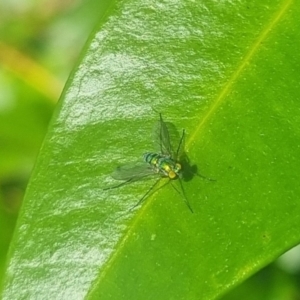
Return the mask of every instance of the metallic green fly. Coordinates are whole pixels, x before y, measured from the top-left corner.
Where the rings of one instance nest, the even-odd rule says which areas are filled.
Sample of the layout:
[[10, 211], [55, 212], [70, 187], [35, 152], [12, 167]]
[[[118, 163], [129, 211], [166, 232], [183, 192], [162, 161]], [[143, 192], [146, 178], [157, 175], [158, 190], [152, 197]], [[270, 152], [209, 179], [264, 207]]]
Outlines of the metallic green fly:
[[[133, 208], [141, 204], [151, 192], [162, 178], [167, 178], [168, 180], [161, 188], [166, 184], [171, 183], [172, 187], [180, 194], [191, 212], [194, 213], [185, 194], [182, 183], [183, 173], [183, 164], [181, 161], [184, 155], [184, 145], [185, 131], [184, 128], [180, 138], [177, 131], [172, 123], [166, 122], [163, 119], [161, 114], [159, 114], [159, 120], [154, 129], [154, 140], [158, 147], [157, 152], [148, 152], [143, 155], [143, 161], [135, 164], [130, 164], [119, 167], [111, 175], [113, 179], [124, 181], [116, 186], [105, 188], [104, 190], [114, 189], [133, 182], [154, 177], [159, 177], [157, 180], [149, 189]], [[173, 138], [178, 140], [178, 144], [176, 148], [173, 147], [170, 140]], [[173, 183], [176, 179], [178, 180], [181, 192], [177, 189]]]

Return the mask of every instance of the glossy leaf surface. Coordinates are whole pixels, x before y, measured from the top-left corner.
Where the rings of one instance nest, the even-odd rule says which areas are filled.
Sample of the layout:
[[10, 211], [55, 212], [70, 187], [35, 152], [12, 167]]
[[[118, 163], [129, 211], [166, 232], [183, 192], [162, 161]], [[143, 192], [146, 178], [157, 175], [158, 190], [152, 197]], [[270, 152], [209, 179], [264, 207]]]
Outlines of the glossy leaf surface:
[[[70, 79], [48, 132], [29, 186], [9, 257], [3, 295], [6, 300], [17, 296], [58, 299], [214, 299], [270, 262], [299, 241], [300, 205], [298, 199], [299, 191], [300, 116], [299, 111], [300, 79], [299, 68], [300, 61], [296, 45], [300, 31], [298, 19], [300, 7], [293, 1], [219, 1], [140, 1], [119, 1], [107, 11], [95, 36], [91, 39], [79, 65]], [[202, 175], [215, 179], [211, 181], [195, 177], [183, 184], [194, 212], [190, 212], [178, 194], [169, 186], [165, 186], [134, 211], [129, 210], [151, 185], [151, 181], [138, 182], [115, 190], [103, 191], [105, 187], [116, 183], [109, 175], [117, 166], [141, 159], [144, 152], [153, 151], [152, 128], [158, 118], [157, 111], [162, 112], [165, 121], [171, 122], [180, 130], [185, 127], [187, 133], [186, 148], [190, 160]]]

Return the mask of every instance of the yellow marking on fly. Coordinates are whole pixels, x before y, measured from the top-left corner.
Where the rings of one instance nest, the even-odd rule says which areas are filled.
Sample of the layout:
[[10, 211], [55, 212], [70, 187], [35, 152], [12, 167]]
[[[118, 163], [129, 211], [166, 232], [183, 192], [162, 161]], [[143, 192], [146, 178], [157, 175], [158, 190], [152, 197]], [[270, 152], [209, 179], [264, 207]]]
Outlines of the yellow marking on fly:
[[170, 171], [169, 171], [168, 175], [170, 179], [173, 179], [177, 177], [177, 174], [172, 170]]
[[175, 165], [177, 170], [179, 171], [179, 169], [180, 171], [182, 167], [180, 163], [176, 163], [176, 165]]
[[158, 159], [159, 158], [156, 157], [152, 158], [151, 163], [152, 164], [156, 166], [158, 165]]

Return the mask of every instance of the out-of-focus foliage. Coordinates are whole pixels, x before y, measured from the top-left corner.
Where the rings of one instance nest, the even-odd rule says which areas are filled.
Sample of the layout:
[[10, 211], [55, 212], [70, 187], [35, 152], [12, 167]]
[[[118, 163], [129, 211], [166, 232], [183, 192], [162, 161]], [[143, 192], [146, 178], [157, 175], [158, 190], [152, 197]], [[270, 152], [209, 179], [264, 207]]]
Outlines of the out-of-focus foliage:
[[78, 1], [54, 1], [44, 0], [40, 1], [26, 0], [24, 1], [0, 1], [0, 8], [0, 281], [7, 251], [13, 231], [27, 182], [37, 154], [46, 131], [54, 106], [60, 95], [65, 82], [77, 59], [87, 38], [97, 22], [99, 14], [108, 5], [109, 1], [86, 0]]
[[295, 247], [279, 258], [277, 262], [266, 267], [243, 283], [221, 298], [221, 300], [253, 300], [251, 299], [260, 300], [295, 300], [300, 299], [300, 266], [299, 262], [300, 252], [300, 247]]

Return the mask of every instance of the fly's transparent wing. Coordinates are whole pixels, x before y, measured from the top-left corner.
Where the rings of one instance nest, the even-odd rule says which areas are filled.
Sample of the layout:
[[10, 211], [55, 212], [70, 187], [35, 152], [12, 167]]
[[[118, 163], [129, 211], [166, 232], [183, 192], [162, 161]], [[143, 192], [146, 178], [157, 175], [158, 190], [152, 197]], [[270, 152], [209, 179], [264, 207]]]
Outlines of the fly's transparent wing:
[[149, 164], [145, 163], [141, 163], [137, 164], [130, 164], [118, 167], [113, 173], [111, 177], [117, 180], [130, 181], [135, 181], [143, 179], [145, 177], [153, 175], [157, 175]]
[[174, 154], [174, 158], [179, 161], [181, 161], [186, 156], [185, 151], [185, 131], [183, 128], [181, 135], [180, 137], [177, 131], [177, 142], [175, 151], [177, 151]]
[[184, 130], [181, 136], [179, 134], [174, 124], [170, 123], [171, 122], [166, 122], [162, 119], [162, 115], [160, 113], [160, 118], [154, 128], [154, 142], [157, 150], [162, 154], [171, 156], [174, 159], [178, 159], [183, 154], [184, 150]]
[[172, 156], [173, 149], [172, 149], [170, 141], [170, 137], [169, 132], [167, 125], [167, 123], [163, 121], [162, 116], [160, 113], [160, 118], [154, 128], [154, 142], [157, 149], [161, 154], [168, 155]]

